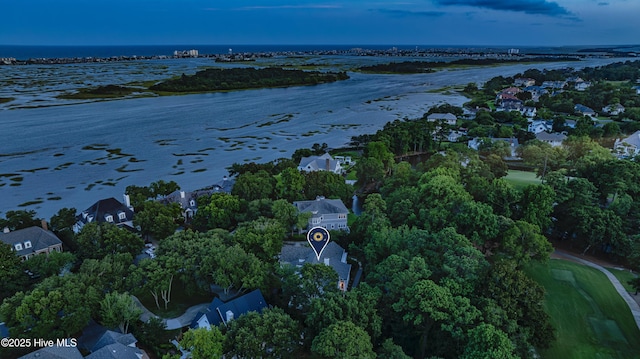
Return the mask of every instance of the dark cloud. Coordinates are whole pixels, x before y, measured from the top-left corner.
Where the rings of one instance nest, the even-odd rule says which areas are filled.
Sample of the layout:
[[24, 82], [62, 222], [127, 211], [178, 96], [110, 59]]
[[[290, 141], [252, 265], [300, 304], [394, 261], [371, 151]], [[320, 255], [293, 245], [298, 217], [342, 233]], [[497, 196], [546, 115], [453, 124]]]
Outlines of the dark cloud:
[[542, 15], [564, 17], [573, 15], [568, 10], [557, 3], [552, 1], [542, 0], [434, 0], [435, 3], [440, 5], [447, 6], [457, 5], [462, 6], [469, 6], [497, 10], [520, 12], [531, 14], [537, 14]]
[[374, 9], [370, 10], [383, 13], [398, 17], [418, 16], [421, 17], [438, 17], [442, 16], [446, 14], [445, 12], [437, 11], [410, 11], [406, 10], [388, 9]]

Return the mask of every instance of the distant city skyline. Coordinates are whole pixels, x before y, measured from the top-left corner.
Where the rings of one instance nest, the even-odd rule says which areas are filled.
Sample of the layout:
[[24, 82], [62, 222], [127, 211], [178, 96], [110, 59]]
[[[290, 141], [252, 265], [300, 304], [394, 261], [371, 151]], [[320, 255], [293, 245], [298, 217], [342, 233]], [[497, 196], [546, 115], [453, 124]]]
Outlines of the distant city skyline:
[[240, 1], [172, 0], [92, 0], [32, 0], [3, 2], [3, 23], [0, 29], [0, 45], [160, 45], [183, 44], [253, 44], [257, 45], [314, 44], [358, 44], [516, 46], [609, 45], [638, 44], [640, 32], [640, 0], [416, 0], [396, 1], [374, 0], [335, 1], [329, 0], [244, 0]]

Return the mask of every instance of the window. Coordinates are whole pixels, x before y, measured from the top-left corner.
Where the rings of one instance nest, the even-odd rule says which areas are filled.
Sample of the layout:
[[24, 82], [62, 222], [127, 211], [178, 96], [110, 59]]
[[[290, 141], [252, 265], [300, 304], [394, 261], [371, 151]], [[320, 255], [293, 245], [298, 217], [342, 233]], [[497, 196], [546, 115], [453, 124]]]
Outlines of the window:
[[14, 245], [16, 251], [19, 251], [23, 249], [22, 245], [21, 243], [17, 243], [16, 245], [15, 243], [15, 247]]
[[338, 214], [338, 219], [346, 219], [347, 217], [347, 215], [345, 214]]
[[24, 248], [31, 248], [32, 246], [32, 245], [30, 241], [25, 241], [24, 244]]
[[122, 211], [118, 213], [118, 216], [120, 220], [126, 220], [126, 213]]
[[106, 215], [105, 216], [105, 220], [108, 222], [113, 222], [113, 216], [109, 214], [108, 214]]
[[315, 217], [317, 218], [312, 218], [312, 224], [315, 225], [320, 224], [321, 220], [321, 218], [319, 218]]

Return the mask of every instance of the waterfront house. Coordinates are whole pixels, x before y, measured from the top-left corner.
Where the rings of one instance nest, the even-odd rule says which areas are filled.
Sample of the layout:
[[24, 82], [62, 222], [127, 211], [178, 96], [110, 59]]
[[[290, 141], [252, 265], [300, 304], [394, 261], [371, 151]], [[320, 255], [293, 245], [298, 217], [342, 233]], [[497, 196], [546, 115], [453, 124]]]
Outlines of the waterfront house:
[[450, 113], [433, 113], [428, 116], [427, 117], [427, 121], [432, 122], [444, 123], [448, 125], [452, 126], [456, 125], [457, 118], [454, 114]]
[[321, 156], [303, 157], [300, 161], [298, 168], [299, 171], [309, 172], [322, 171], [327, 171], [339, 174], [342, 172], [341, 162], [335, 159], [330, 155], [330, 154], [326, 153]]
[[622, 113], [624, 113], [625, 109], [625, 107], [618, 103], [619, 104], [614, 104], [606, 106], [602, 108], [603, 113], [610, 116], [616, 116]]
[[18, 256], [25, 260], [39, 254], [48, 254], [54, 252], [62, 252], [62, 242], [54, 233], [38, 226], [34, 226], [9, 232], [7, 227], [0, 235], [0, 241], [11, 246]]
[[574, 88], [575, 90], [580, 91], [584, 91], [590, 87], [591, 87], [592, 83], [588, 81], [581, 81], [583, 82], [579, 82], [575, 83]]
[[130, 205], [129, 196], [124, 194], [125, 203], [124, 204], [112, 197], [110, 198], [99, 200], [90, 207], [83, 211], [78, 215], [76, 224], [74, 224], [73, 229], [75, 233], [79, 233], [85, 224], [93, 222], [101, 223], [105, 222], [114, 224], [119, 227], [135, 231], [133, 224], [133, 207]]
[[530, 78], [516, 78], [513, 85], [516, 87], [523, 87], [534, 86], [535, 84], [535, 80]]

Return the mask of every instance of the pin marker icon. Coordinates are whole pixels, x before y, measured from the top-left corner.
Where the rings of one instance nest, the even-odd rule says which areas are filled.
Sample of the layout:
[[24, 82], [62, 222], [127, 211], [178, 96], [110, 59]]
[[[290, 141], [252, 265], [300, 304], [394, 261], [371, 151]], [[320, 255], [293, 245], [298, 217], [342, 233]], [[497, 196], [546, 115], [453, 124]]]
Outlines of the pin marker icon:
[[319, 262], [322, 253], [325, 248], [329, 242], [330, 238], [329, 232], [325, 228], [321, 227], [314, 227], [308, 231], [307, 235], [307, 239], [314, 251]]

